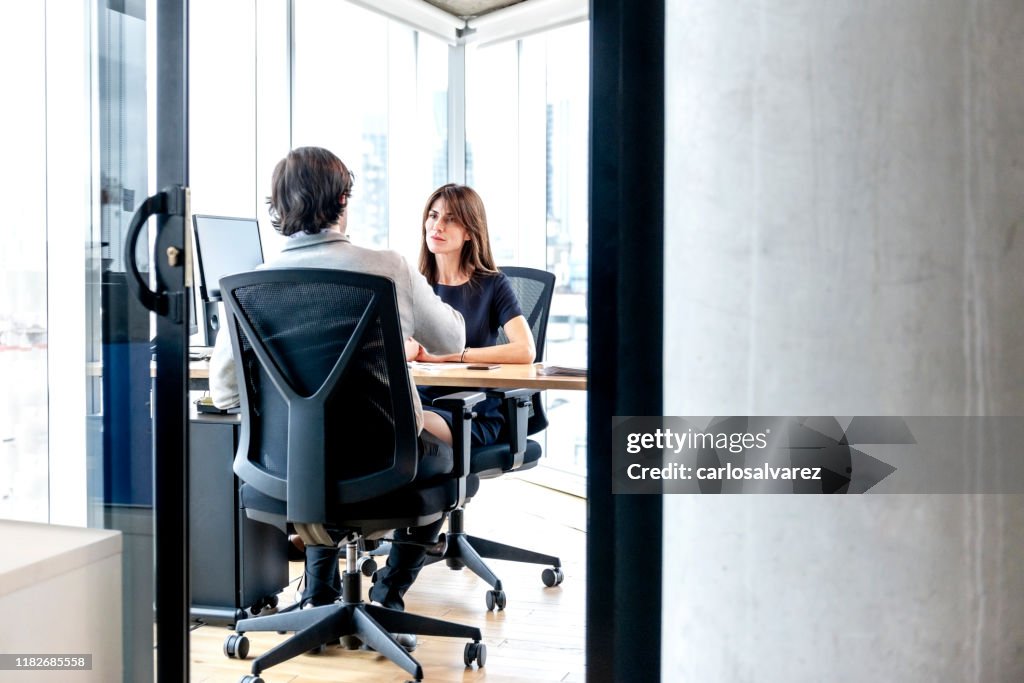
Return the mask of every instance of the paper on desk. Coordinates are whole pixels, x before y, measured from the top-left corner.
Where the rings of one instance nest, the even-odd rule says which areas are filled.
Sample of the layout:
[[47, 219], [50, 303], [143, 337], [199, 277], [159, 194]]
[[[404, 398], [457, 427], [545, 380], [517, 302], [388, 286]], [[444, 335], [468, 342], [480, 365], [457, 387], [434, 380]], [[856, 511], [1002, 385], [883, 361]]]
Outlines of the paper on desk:
[[537, 375], [548, 376], [558, 376], [583, 377], [587, 377], [587, 369], [574, 367], [560, 366], [544, 366], [537, 369]]
[[409, 368], [427, 372], [439, 372], [454, 369], [464, 368], [468, 367], [469, 363], [451, 363], [447, 362], [441, 363], [429, 363], [413, 361], [408, 363]]

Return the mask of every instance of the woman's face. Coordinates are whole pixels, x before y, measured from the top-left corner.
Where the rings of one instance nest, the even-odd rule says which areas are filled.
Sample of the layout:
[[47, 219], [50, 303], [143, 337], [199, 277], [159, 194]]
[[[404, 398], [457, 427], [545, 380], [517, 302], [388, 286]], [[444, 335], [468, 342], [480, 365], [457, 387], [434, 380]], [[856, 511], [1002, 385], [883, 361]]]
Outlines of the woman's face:
[[425, 239], [428, 250], [434, 255], [449, 254], [457, 255], [461, 250], [463, 245], [468, 239], [468, 231], [448, 212], [444, 198], [439, 198], [431, 205], [425, 225]]

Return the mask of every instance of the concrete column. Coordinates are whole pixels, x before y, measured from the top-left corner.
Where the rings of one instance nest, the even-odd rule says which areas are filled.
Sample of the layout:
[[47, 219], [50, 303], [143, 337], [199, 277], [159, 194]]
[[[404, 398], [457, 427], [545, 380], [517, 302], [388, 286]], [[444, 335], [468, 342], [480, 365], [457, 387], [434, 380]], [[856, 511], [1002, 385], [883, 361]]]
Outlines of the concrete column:
[[[680, 415], [1016, 415], [1024, 409], [1024, 8], [1018, 0], [782, 1], [724, 3], [708, 0], [667, 1], [665, 413]], [[857, 497], [673, 496], [665, 501], [664, 681], [1024, 681], [1024, 496], [866, 496]]]

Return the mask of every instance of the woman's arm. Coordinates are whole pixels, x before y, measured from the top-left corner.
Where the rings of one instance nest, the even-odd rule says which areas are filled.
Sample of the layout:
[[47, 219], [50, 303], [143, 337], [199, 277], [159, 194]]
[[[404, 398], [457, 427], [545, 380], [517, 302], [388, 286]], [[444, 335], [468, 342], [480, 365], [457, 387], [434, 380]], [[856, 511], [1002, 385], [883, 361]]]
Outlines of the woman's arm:
[[519, 315], [505, 323], [503, 329], [510, 342], [489, 347], [469, 348], [464, 352], [441, 355], [431, 355], [421, 348], [416, 360], [423, 362], [446, 362], [532, 364], [536, 356], [535, 342], [532, 333], [524, 316]]

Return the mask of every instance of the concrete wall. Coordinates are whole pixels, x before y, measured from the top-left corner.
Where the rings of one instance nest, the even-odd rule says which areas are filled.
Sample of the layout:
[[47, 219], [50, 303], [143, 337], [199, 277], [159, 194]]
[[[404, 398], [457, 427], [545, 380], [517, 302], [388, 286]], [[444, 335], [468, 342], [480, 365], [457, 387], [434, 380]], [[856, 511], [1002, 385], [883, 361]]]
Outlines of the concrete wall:
[[[1020, 414], [1024, 398], [1024, 136], [1024, 4], [1013, 0], [800, 1], [719, 3], [712, 0], [669, 0], [667, 7], [665, 413], [679, 415], [927, 415]], [[823, 497], [670, 497], [666, 500], [664, 680], [723, 681], [1024, 681], [1024, 499], [1020, 496], [889, 496]]]

